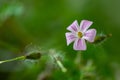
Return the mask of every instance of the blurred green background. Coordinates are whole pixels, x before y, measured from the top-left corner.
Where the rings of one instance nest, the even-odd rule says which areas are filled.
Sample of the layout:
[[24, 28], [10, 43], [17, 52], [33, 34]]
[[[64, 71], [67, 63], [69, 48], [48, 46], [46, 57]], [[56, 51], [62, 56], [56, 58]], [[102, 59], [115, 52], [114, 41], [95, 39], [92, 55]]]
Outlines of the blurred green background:
[[[0, 0], [0, 60], [10, 59], [18, 56], [25, 55], [28, 50], [28, 52], [33, 49], [35, 48], [31, 48], [37, 45], [41, 48], [44, 48], [43, 51], [51, 49], [55, 49], [57, 53], [61, 52], [60, 55], [64, 56], [63, 63], [63, 65], [69, 70], [65, 73], [58, 69], [52, 69], [50, 68], [52, 63], [45, 63], [47, 62], [47, 58], [42, 58], [38, 63], [34, 62], [29, 62], [22, 61], [24, 62], [17, 61], [1, 64], [0, 65], [0, 80], [116, 80], [120, 80], [120, 75], [119, 77], [120, 71], [120, 53], [120, 43], [119, 45], [120, 37], [120, 0]], [[74, 51], [72, 47], [72, 44], [69, 46], [66, 45], [65, 32], [67, 32], [66, 28], [75, 20], [79, 22], [84, 19], [85, 19], [93, 21], [95, 23], [90, 27], [92, 28], [96, 28], [97, 30], [97, 34], [107, 34], [111, 33], [113, 36], [108, 39], [103, 43], [98, 45], [87, 44], [88, 46], [87, 51], [82, 52], [82, 56], [83, 62], [78, 63], [80, 62], [75, 63], [76, 57], [77, 56], [79, 56], [80, 52]], [[41, 77], [45, 74], [46, 74], [45, 79], [41, 79]], [[84, 65], [82, 68], [77, 66], [79, 66], [79, 64]], [[93, 66], [89, 65], [90, 62], [90, 65], [92, 60], [93, 64]], [[50, 67], [46, 71], [46, 66]], [[86, 77], [82, 79], [81, 78], [82, 76]], [[27, 48], [31, 47], [30, 50]], [[87, 70], [86, 71], [86, 67], [88, 67]], [[90, 70], [88, 70], [89, 67]]]

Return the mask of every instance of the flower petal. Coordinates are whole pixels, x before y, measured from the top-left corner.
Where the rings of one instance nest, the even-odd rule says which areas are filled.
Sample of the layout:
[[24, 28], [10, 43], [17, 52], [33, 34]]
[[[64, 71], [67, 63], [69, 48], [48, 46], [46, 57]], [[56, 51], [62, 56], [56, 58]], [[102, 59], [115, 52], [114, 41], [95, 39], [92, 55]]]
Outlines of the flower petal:
[[89, 30], [85, 32], [83, 38], [89, 41], [90, 42], [94, 42], [94, 39], [96, 35], [96, 29], [89, 29]]
[[86, 50], [86, 44], [84, 39], [76, 39], [74, 43], [74, 47], [73, 45], [74, 50]]
[[66, 29], [73, 32], [79, 31], [78, 30], [79, 26], [77, 20], [76, 20]]
[[80, 24], [80, 29], [83, 33], [84, 32], [91, 26], [93, 22], [91, 21], [86, 20], [82, 20]]
[[73, 42], [76, 38], [74, 34], [69, 32], [68, 31], [65, 35], [66, 37], [67, 45], [68, 45]]

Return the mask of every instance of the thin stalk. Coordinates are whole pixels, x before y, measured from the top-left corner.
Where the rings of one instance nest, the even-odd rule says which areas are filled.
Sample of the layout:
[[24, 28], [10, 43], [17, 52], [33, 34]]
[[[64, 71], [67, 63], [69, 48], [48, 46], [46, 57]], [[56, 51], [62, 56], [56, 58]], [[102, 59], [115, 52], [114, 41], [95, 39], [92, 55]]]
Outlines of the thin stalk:
[[0, 64], [13, 61], [19, 60], [23, 60], [27, 57], [25, 56], [22, 56], [18, 57], [6, 60], [0, 61]]
[[53, 57], [60, 68], [61, 68], [62, 72], [66, 72], [67, 70], [63, 65], [60, 60], [56, 59], [58, 58], [54, 56]]

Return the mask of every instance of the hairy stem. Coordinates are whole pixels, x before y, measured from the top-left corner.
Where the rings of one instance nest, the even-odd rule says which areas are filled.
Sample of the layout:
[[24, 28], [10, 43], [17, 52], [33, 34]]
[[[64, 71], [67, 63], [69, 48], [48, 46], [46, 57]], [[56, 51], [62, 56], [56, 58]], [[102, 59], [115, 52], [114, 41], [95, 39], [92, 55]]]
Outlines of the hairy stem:
[[57, 57], [53, 56], [56, 62], [60, 68], [61, 68], [62, 72], [66, 72], [67, 70], [63, 65], [60, 60], [57, 59]]
[[9, 62], [19, 60], [23, 60], [27, 57], [25, 56], [21, 56], [19, 57], [18, 57], [6, 60], [0, 61], [0, 64], [7, 62]]

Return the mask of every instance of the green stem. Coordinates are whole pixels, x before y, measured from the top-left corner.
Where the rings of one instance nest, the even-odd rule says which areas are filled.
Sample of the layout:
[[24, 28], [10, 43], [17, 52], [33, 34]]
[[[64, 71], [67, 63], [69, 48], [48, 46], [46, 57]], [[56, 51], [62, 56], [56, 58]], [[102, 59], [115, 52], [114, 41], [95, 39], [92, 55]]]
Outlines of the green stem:
[[7, 62], [9, 62], [17, 60], [23, 60], [27, 57], [25, 56], [21, 56], [19, 57], [18, 57], [11, 59], [0, 61], [0, 64]]
[[59, 67], [61, 68], [62, 72], [66, 72], [67, 70], [63, 65], [60, 60], [59, 60], [54, 56], [53, 56]]
[[58, 59], [57, 63], [61, 69], [63, 71], [61, 72], [66, 72], [67, 70], [59, 60]]

